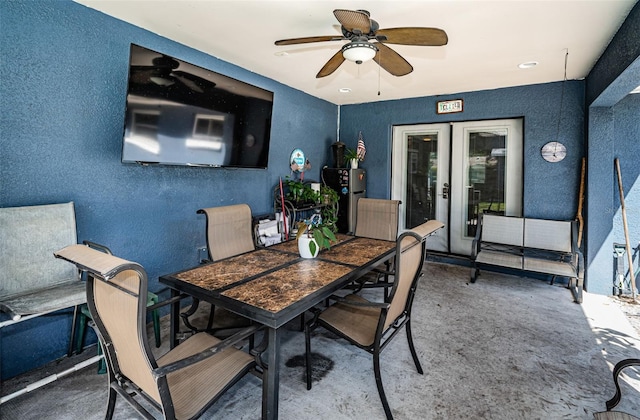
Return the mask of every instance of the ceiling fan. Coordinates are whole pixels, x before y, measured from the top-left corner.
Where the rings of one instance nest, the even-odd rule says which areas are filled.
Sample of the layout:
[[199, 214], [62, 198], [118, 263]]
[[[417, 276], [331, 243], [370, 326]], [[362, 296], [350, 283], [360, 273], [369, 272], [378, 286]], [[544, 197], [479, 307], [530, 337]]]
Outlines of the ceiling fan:
[[448, 41], [447, 35], [442, 29], [423, 27], [406, 27], [383, 29], [379, 29], [379, 24], [374, 20], [370, 18], [370, 13], [365, 10], [354, 10], [337, 9], [332, 12], [341, 25], [342, 36], [317, 36], [278, 40], [274, 45], [291, 45], [317, 42], [349, 40], [336, 54], [335, 53], [317, 74], [316, 78], [324, 77], [333, 73], [346, 59], [359, 64], [372, 59], [393, 76], [403, 76], [412, 72], [413, 68], [404, 58], [385, 44], [413, 45], [418, 46], [439, 46], [446, 45]]
[[178, 61], [168, 56], [163, 55], [158, 57], [153, 58], [151, 66], [131, 66], [131, 74], [130, 78], [133, 83], [145, 85], [152, 84], [162, 87], [177, 86], [184, 86], [193, 92], [204, 93], [206, 90], [215, 88], [215, 83], [185, 71], [176, 70], [180, 64]]

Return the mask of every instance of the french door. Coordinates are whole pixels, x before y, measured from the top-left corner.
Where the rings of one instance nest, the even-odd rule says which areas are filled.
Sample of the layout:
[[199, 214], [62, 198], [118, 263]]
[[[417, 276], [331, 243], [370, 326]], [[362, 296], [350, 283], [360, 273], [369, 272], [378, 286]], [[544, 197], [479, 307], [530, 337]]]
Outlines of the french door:
[[396, 126], [393, 130], [392, 177], [391, 198], [401, 200], [400, 213], [400, 231], [410, 229], [430, 219], [436, 219], [445, 223], [445, 227], [427, 241], [428, 250], [464, 255], [471, 255], [471, 243], [475, 234], [479, 214], [485, 212], [518, 216], [522, 216], [522, 119], [498, 120], [404, 126]]

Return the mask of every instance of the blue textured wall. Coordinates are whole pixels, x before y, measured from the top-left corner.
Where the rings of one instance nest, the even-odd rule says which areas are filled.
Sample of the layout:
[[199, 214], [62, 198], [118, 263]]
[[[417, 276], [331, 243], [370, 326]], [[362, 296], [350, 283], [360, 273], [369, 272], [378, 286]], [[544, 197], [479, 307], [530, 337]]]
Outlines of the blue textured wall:
[[[584, 154], [584, 81], [570, 81], [565, 84], [563, 107], [561, 114], [559, 104], [563, 87], [563, 82], [465, 93], [446, 96], [429, 97], [346, 106], [340, 108], [340, 139], [350, 147], [355, 147], [359, 130], [363, 133], [367, 150], [365, 161], [360, 165], [368, 171], [367, 193], [370, 197], [388, 198], [390, 194], [391, 170], [392, 126], [410, 124], [524, 117], [524, 216], [552, 219], [572, 219], [576, 216], [581, 159]], [[554, 165], [541, 158], [540, 149], [545, 143], [557, 139], [567, 146], [567, 158]], [[464, 99], [464, 113], [436, 115], [436, 102], [444, 100]], [[561, 117], [560, 131], [556, 138], [558, 116]]]
[[[271, 212], [271, 189], [280, 177], [288, 174], [288, 157], [293, 148], [302, 147], [314, 165], [307, 178], [319, 178], [318, 169], [329, 160], [329, 146], [335, 139], [338, 107], [69, 1], [6, 1], [0, 1], [0, 71], [3, 77], [0, 87], [0, 207], [76, 201], [79, 239], [105, 243], [121, 256], [140, 262], [148, 269], [152, 289], [158, 289], [157, 276], [197, 264], [196, 246], [204, 245], [204, 219], [194, 213], [199, 208], [247, 201], [254, 214]], [[640, 82], [638, 57], [626, 68], [615, 65], [615, 55], [610, 53], [587, 79], [588, 101], [583, 81], [567, 82], [559, 140], [568, 145], [569, 155], [561, 164], [550, 165], [540, 158], [540, 146], [554, 139], [562, 83], [556, 83], [341, 107], [341, 140], [354, 148], [358, 131], [362, 130], [367, 147], [367, 158], [363, 164], [369, 174], [368, 194], [373, 197], [389, 197], [392, 125], [523, 117], [525, 133], [524, 213], [528, 217], [574, 218], [576, 209], [580, 157], [584, 152], [584, 107], [596, 97], [609, 107], [589, 110], [588, 220], [587, 224], [590, 292], [611, 293], [611, 241], [622, 241], [612, 157], [621, 156], [625, 180], [626, 202], [635, 243], [639, 240], [637, 210], [640, 205], [637, 176], [640, 141], [638, 135], [638, 96], [620, 101], [602, 97], [601, 92], [622, 91], [630, 84]], [[269, 170], [235, 170], [169, 167], [140, 167], [120, 163], [129, 44], [137, 43], [275, 92]], [[2, 330], [0, 377], [7, 378], [62, 356], [66, 349], [70, 315], [45, 317]], [[638, 4], [608, 50], [619, 54], [630, 50], [637, 57], [639, 10]], [[465, 113], [441, 116], [434, 114], [437, 100], [464, 98]]]
[[[587, 190], [588, 194], [587, 221], [588, 225], [587, 238], [587, 285], [590, 292], [602, 294], [611, 294], [614, 282], [614, 270], [613, 243], [625, 243], [620, 196], [617, 174], [614, 165], [614, 159], [618, 157], [622, 176], [629, 240], [635, 259], [634, 265], [637, 269], [639, 261], [637, 251], [640, 240], [640, 93], [627, 96], [613, 107], [598, 107], [590, 109], [589, 130], [589, 165]], [[628, 266], [625, 254], [623, 263]], [[636, 279], [636, 285], [640, 284], [640, 279]]]
[[[75, 201], [79, 241], [90, 240], [107, 245], [119, 256], [139, 262], [148, 270], [151, 290], [160, 288], [156, 277], [198, 264], [196, 247], [205, 245], [204, 216], [195, 214], [198, 208], [247, 202], [255, 215], [273, 212], [272, 191], [279, 178], [289, 174], [289, 155], [295, 147], [302, 147], [314, 166], [305, 177], [319, 179], [319, 169], [329, 156], [329, 144], [336, 140], [337, 106], [298, 91], [70, 1], [1, 1], [0, 6], [0, 71], [3, 77], [0, 87], [1, 112], [0, 135], [0, 206], [5, 207]], [[270, 90], [275, 94], [268, 170], [219, 169], [186, 167], [144, 167], [120, 163], [130, 42], [135, 43]], [[2, 378], [10, 377], [66, 354], [70, 315], [33, 320], [2, 329]]]
[[640, 1], [632, 9], [614, 37], [590, 72], [587, 78], [586, 97], [586, 103], [591, 106], [606, 107], [613, 106], [640, 83]]
[[[611, 294], [614, 286], [615, 261], [613, 253], [613, 243], [625, 243], [617, 175], [614, 168], [614, 159], [619, 158], [622, 176], [629, 233], [630, 248], [636, 248], [634, 265], [636, 269], [640, 261], [639, 253], [640, 229], [640, 94], [626, 95], [640, 84], [640, 2], [632, 10], [605, 51], [587, 77], [586, 102], [588, 106], [587, 158], [588, 178], [586, 194], [586, 283], [588, 291], [601, 294]], [[629, 268], [624, 255], [625, 266]]]

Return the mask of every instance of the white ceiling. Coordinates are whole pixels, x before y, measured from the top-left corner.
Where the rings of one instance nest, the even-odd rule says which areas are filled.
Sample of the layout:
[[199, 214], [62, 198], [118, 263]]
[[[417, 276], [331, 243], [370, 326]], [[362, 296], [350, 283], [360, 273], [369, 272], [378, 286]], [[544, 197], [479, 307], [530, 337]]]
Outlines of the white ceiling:
[[[310, 94], [338, 105], [483, 90], [564, 80], [565, 53], [568, 49], [567, 80], [585, 78], [612, 38], [637, 0], [500, 0], [439, 0], [406, 1], [390, 0], [345, 1], [273, 0], [249, 1], [207, 0], [74, 0], [79, 3]], [[406, 59], [415, 69], [410, 75], [399, 77], [392, 76], [372, 61], [360, 65], [346, 61], [330, 76], [316, 80], [315, 75], [325, 63], [346, 42], [335, 41], [289, 46], [274, 46], [274, 40], [325, 35], [341, 35], [339, 25], [332, 12], [338, 8], [354, 10], [367, 9], [382, 28], [412, 26], [441, 28], [449, 35], [448, 45], [440, 47], [389, 45]], [[518, 64], [531, 61], [540, 62], [535, 68], [519, 69]], [[340, 88], [351, 88], [351, 93], [339, 93]]]

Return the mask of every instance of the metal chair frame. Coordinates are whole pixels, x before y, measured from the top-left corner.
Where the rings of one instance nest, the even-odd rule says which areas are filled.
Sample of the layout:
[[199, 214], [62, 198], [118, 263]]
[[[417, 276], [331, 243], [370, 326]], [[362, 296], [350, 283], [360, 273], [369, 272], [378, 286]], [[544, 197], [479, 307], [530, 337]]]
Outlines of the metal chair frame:
[[[424, 262], [426, 250], [426, 237], [412, 231], [407, 231], [398, 238], [395, 257], [396, 271], [395, 276], [400, 279], [401, 269], [400, 263], [403, 252], [414, 246], [420, 246], [422, 258], [411, 281], [403, 312], [385, 329], [388, 312], [398, 288], [398, 281], [393, 282], [388, 302], [354, 302], [343, 297], [335, 296], [331, 299], [347, 305], [374, 308], [380, 309], [380, 313], [374, 339], [372, 345], [362, 345], [324, 321], [320, 317], [323, 311], [317, 308], [313, 308], [314, 317], [305, 324], [305, 352], [307, 389], [310, 390], [312, 386], [311, 369], [311, 353], [310, 338], [311, 332], [320, 326], [347, 340], [352, 344], [372, 354], [375, 379], [378, 391], [387, 419], [393, 418], [383, 386], [380, 367], [380, 354], [402, 328], [405, 327], [410, 351], [418, 373], [423, 375], [423, 370], [416, 352], [411, 333], [411, 311], [417, 285]], [[406, 238], [414, 238], [416, 242], [408, 246], [402, 242]]]
[[[84, 245], [73, 245], [56, 252], [55, 256], [73, 263], [82, 271], [87, 273], [87, 304], [93, 316], [93, 322], [107, 361], [109, 389], [106, 419], [111, 419], [114, 414], [117, 396], [122, 396], [145, 420], [155, 418], [135, 397], [139, 396], [160, 412], [165, 419], [176, 419], [172, 396], [167, 379], [167, 375], [203, 361], [218, 354], [224, 350], [237, 345], [255, 334], [261, 327], [251, 326], [204, 350], [164, 365], [159, 366], [151, 350], [146, 333], [146, 323], [147, 301], [146, 296], [148, 280], [145, 270], [138, 264], [107, 255], [108, 265], [91, 264], [91, 259], [96, 257], [90, 253], [102, 254], [101, 252], [87, 247], [88, 251], [73, 249]], [[137, 326], [138, 344], [141, 348], [156, 385], [160, 400], [160, 404], [139, 386], [122, 372], [114, 344], [105, 324], [98, 314], [95, 298], [95, 284], [101, 282], [131, 296], [137, 298]], [[200, 408], [191, 418], [196, 418], [203, 414], [228, 389], [248, 372], [262, 378], [265, 368], [261, 362], [259, 353], [252, 352], [255, 360], [243, 368], [210, 400]], [[134, 292], [111, 282], [119, 274], [126, 271], [133, 271], [139, 279]], [[172, 303], [166, 300], [163, 304]], [[155, 309], [155, 305], [149, 309]]]

